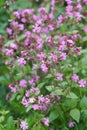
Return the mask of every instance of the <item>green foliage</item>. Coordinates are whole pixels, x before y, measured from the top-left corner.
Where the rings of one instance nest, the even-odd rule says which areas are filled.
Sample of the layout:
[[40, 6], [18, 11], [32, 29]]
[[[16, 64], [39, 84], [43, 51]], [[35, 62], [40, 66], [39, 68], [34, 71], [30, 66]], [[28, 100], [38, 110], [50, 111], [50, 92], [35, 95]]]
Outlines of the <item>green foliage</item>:
[[[19, 130], [21, 120], [25, 120], [27, 121], [29, 126], [29, 130], [48, 130], [51, 128], [55, 130], [87, 130], [87, 122], [86, 124], [87, 118], [87, 87], [85, 88], [79, 88], [70, 78], [73, 73], [78, 73], [80, 78], [87, 80], [87, 48], [86, 50], [87, 44], [87, 38], [86, 34], [82, 32], [85, 22], [84, 24], [84, 19], [83, 17], [83, 22], [82, 24], [78, 23], [76, 23], [77, 25], [73, 24], [73, 18], [70, 18], [70, 23], [66, 22], [66, 23], [59, 27], [54, 31], [50, 32], [52, 36], [55, 35], [56, 31], [61, 31], [61, 35], [63, 35], [67, 32], [67, 35], [77, 33], [75, 34], [80, 34], [84, 37], [83, 38], [80, 42], [80, 40], [77, 41], [77, 46], [80, 45], [84, 48], [83, 49], [79, 58], [75, 57], [67, 57], [67, 60], [58, 64], [57, 69], [53, 63], [53, 65], [54, 71], [49, 73], [46, 75], [42, 73], [41, 72], [41, 71], [38, 72], [41, 77], [39, 81], [37, 82], [35, 87], [39, 88], [41, 90], [38, 92], [33, 94], [32, 97], [34, 97], [35, 95], [36, 100], [38, 96], [42, 91], [44, 95], [48, 95], [50, 92], [50, 95], [55, 96], [51, 103], [48, 107], [47, 111], [33, 111], [32, 109], [32, 105], [30, 105], [26, 108], [23, 106], [21, 102], [26, 90], [25, 91], [25, 87], [20, 93], [10, 93], [10, 92], [7, 86], [10, 82], [19, 81], [25, 76], [26, 80], [30, 79], [31, 75], [35, 74], [36, 76], [37, 72], [33, 71], [32, 70], [32, 62], [30, 61], [21, 69], [15, 62], [14, 67], [10, 68], [8, 67], [4, 64], [6, 57], [0, 54], [0, 100], [0, 130]], [[7, 25], [8, 27], [8, 22], [14, 19], [12, 12], [17, 10], [20, 9], [32, 8], [37, 9], [45, 5], [48, 13], [50, 10], [50, 0], [37, 2], [33, 2], [28, 0], [16, 0], [14, 4], [9, 0], [7, 2], [9, 6], [9, 8], [4, 8], [6, 0], [0, 0], [0, 33], [1, 35], [2, 33], [5, 38], [2, 44], [6, 43], [5, 46], [9, 46], [10, 44], [15, 42], [15, 40], [7, 40], [6, 29]], [[66, 75], [63, 82], [59, 82], [54, 76], [55, 71], [56, 72], [61, 71]], [[55, 19], [65, 10], [65, 6], [61, 7], [63, 6], [58, 5], [55, 9], [59, 12], [54, 14]], [[49, 118], [50, 124], [49, 126], [44, 126], [42, 122], [42, 121], [46, 116]], [[71, 120], [76, 122], [74, 123], [76, 123], [74, 128], [68, 128], [68, 122]], [[24, 34], [18, 36], [18, 43], [19, 41], [22, 45], [22, 41], [26, 38]], [[10, 94], [10, 100], [6, 102], [6, 93]], [[87, 6], [85, 4], [82, 9], [87, 10]], [[49, 53], [48, 48], [46, 48], [45, 51], [48, 55]], [[47, 35], [43, 35], [43, 39], [45, 39]], [[30, 89], [30, 87], [28, 84], [28, 89]], [[18, 88], [17, 84], [15, 88]], [[57, 99], [59, 95], [60, 99]], [[56, 42], [56, 36], [55, 38], [54, 36], [55, 40]], [[29, 29], [28, 26], [27, 29]], [[11, 73], [12, 77], [10, 75]], [[54, 84], [53, 82], [54, 79]], [[58, 33], [59, 36], [59, 32]]]
[[80, 113], [79, 109], [75, 108], [74, 110], [73, 108], [70, 112], [70, 114], [73, 119], [79, 123], [80, 117]]
[[7, 121], [7, 128], [5, 129], [10, 130], [15, 130], [15, 127], [13, 117], [9, 117]]

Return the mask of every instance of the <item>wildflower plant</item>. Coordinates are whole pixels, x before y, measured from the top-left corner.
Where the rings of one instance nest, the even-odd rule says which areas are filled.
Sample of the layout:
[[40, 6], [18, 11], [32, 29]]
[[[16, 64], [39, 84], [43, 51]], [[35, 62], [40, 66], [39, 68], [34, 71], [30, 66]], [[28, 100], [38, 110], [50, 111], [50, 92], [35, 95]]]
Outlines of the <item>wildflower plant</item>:
[[[8, 87], [10, 91], [7, 95], [7, 99], [15, 114], [14, 119], [14, 123], [16, 119], [16, 122], [13, 130], [19, 129], [24, 130], [30, 129], [28, 130], [62, 130], [77, 129], [82, 130], [82, 123], [84, 123], [84, 113], [87, 112], [87, 97], [83, 95], [87, 90], [87, 82], [84, 76], [83, 79], [78, 68], [79, 66], [75, 64], [78, 59], [81, 58], [82, 45], [81, 44], [84, 40], [84, 38], [87, 32], [86, 22], [87, 12], [84, 8], [84, 4], [87, 4], [87, 0], [78, 1], [70, 0], [66, 0], [67, 6], [63, 8], [60, 15], [59, 10], [59, 6], [57, 5], [55, 0], [51, 0], [50, 7], [49, 11], [46, 7], [41, 7], [36, 10], [34, 8], [26, 9], [20, 9], [12, 13], [13, 18], [6, 29], [7, 33], [7, 41], [3, 46], [2, 51], [5, 59], [5, 63], [9, 70], [10, 80]], [[85, 123], [84, 130], [87, 128]]]

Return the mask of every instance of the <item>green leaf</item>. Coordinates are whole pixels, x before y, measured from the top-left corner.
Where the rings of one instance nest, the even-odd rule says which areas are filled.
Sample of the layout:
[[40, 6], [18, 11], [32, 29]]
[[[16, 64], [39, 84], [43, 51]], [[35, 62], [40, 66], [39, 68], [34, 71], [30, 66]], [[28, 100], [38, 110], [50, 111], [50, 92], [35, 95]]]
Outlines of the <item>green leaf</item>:
[[4, 120], [4, 116], [0, 116], [0, 122], [1, 124]]
[[74, 110], [73, 108], [70, 112], [71, 117], [76, 121], [79, 123], [80, 116], [80, 112], [76, 107]]
[[85, 95], [80, 102], [80, 106], [82, 109], [86, 109], [87, 107], [87, 97]]
[[36, 87], [41, 88], [45, 85], [45, 83], [41, 83]]
[[4, 5], [5, 0], [0, 0], [0, 7], [3, 7]]
[[59, 115], [58, 110], [55, 110], [51, 112], [49, 116], [49, 118], [50, 122], [51, 122], [58, 118]]
[[5, 115], [9, 113], [9, 111], [8, 111], [2, 110], [4, 111], [0, 111], [0, 113], [1, 115]]
[[46, 86], [46, 88], [50, 93], [54, 88], [54, 86], [50, 85], [52, 86]]
[[81, 111], [82, 113], [82, 118], [84, 121], [87, 120], [87, 110], [83, 110]]
[[5, 130], [15, 130], [15, 127], [13, 117], [10, 116], [7, 121], [7, 129]]
[[73, 99], [77, 99], [78, 98], [77, 95], [72, 92], [71, 92], [65, 97]]
[[63, 94], [62, 89], [58, 89], [54, 91], [53, 90], [52, 94], [57, 95], [64, 95], [64, 92]]
[[32, 109], [32, 105], [30, 105], [26, 110], [26, 112], [28, 112]]

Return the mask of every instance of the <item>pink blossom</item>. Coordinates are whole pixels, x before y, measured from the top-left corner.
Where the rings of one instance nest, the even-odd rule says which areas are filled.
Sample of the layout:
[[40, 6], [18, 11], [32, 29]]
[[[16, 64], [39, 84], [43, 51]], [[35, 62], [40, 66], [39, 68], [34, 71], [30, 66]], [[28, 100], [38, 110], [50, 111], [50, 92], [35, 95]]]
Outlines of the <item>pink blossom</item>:
[[44, 96], [42, 95], [40, 96], [38, 96], [38, 102], [39, 104], [44, 102], [45, 100]]
[[39, 110], [39, 105], [37, 104], [33, 104], [32, 107], [34, 110]]
[[17, 90], [14, 86], [13, 84], [9, 84], [8, 88], [9, 87], [11, 91], [11, 92], [16, 93], [17, 91]]
[[29, 105], [29, 100], [28, 102], [25, 96], [22, 98], [22, 104], [26, 107], [30, 106]]
[[23, 58], [19, 58], [17, 61], [19, 66], [21, 66], [21, 67], [25, 65], [26, 63], [25, 59]]
[[0, 35], [0, 39], [1, 41], [3, 37], [1, 36], [3, 35]]
[[44, 118], [42, 121], [45, 126], [49, 126], [49, 122], [50, 124], [49, 119], [50, 118]]
[[46, 111], [47, 109], [46, 105], [44, 104], [40, 104], [39, 106], [39, 110]]
[[26, 23], [27, 19], [26, 21], [26, 18], [22, 18], [21, 21], [22, 23]]
[[66, 5], [66, 11], [69, 12], [73, 11], [73, 6], [72, 5], [68, 5], [67, 7]]
[[80, 55], [81, 53], [82, 47], [76, 47], [75, 50], [74, 50], [77, 55]]
[[79, 76], [77, 74], [73, 74], [71, 78], [74, 82], [77, 82], [79, 80]]
[[79, 22], [82, 18], [83, 17], [81, 13], [79, 12], [74, 12], [73, 14], [76, 18]]
[[83, 0], [84, 3], [87, 4], [87, 0]]
[[13, 49], [17, 49], [18, 47], [16, 44], [12, 43], [11, 42], [10, 47]]
[[24, 29], [24, 25], [23, 24], [19, 24], [18, 26], [21, 31]]
[[64, 80], [63, 79], [63, 74], [59, 73], [57, 74], [56, 75], [57, 79], [60, 81]]
[[16, 18], [20, 19], [20, 15], [18, 11], [16, 11], [13, 13], [16, 17]]
[[7, 101], [10, 97], [10, 94], [6, 94], [6, 99]]
[[4, 51], [6, 55], [10, 57], [11, 56], [14, 54], [14, 50], [12, 49], [5, 49]]
[[45, 104], [49, 105], [50, 103], [50, 99], [46, 97], [44, 103], [45, 101]]
[[44, 7], [40, 7], [38, 10], [39, 13], [45, 13], [46, 12], [46, 8]]
[[37, 57], [39, 61], [43, 61], [46, 57], [46, 54], [42, 52], [39, 54], [37, 54]]
[[25, 95], [27, 97], [31, 96], [30, 95], [30, 91], [28, 90], [26, 90]]
[[81, 87], [86, 87], [86, 81], [83, 79], [82, 79], [78, 81], [78, 83], [80, 86]]
[[19, 85], [20, 87], [25, 88], [27, 85], [27, 81], [25, 79], [21, 79], [23, 80], [20, 80]]
[[23, 130], [27, 130], [28, 128], [28, 123], [25, 121], [21, 121], [20, 126], [21, 129]]
[[63, 22], [63, 16], [61, 15], [59, 16], [58, 17], [57, 22], [58, 24]]
[[29, 98], [29, 103], [33, 103], [37, 100], [36, 99], [32, 97], [33, 98]]
[[67, 39], [67, 43], [71, 48], [75, 43], [75, 42], [69, 39], [68, 41]]
[[48, 71], [48, 66], [47, 68], [46, 64], [41, 64], [41, 68], [44, 73], [47, 73]]
[[67, 53], [64, 52], [60, 53], [60, 60], [66, 60], [66, 54]]
[[84, 32], [87, 33], [87, 26], [84, 27]]
[[80, 2], [77, 4], [77, 8], [80, 10], [82, 10], [82, 6]]
[[9, 35], [13, 34], [12, 33], [12, 29], [11, 28], [7, 28], [6, 30]]
[[70, 128], [74, 127], [76, 123], [71, 121], [68, 123], [69, 128]]

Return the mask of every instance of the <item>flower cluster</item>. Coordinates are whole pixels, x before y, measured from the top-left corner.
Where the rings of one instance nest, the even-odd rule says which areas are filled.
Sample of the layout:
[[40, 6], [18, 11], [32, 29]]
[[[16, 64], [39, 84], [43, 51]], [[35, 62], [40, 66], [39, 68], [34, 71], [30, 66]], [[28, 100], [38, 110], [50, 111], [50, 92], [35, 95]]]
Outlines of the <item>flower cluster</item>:
[[[16, 93], [20, 94], [23, 90], [23, 92], [21, 100], [21, 104], [27, 109], [30, 105], [32, 108], [32, 110], [46, 111], [51, 107], [57, 102], [61, 99], [62, 92], [58, 94], [52, 93], [52, 91], [60, 90], [60, 89], [65, 92], [66, 87], [68, 86], [68, 79], [69, 79], [71, 84], [72, 80], [73, 81], [81, 87], [86, 87], [87, 85], [86, 81], [84, 79], [80, 79], [78, 75], [77, 74], [73, 74], [73, 66], [72, 59], [73, 59], [81, 54], [82, 47], [77, 44], [82, 40], [83, 36], [78, 32], [80, 31], [73, 31], [78, 29], [78, 23], [82, 21], [81, 20], [85, 19], [84, 13], [82, 10], [82, 6], [84, 3], [87, 4], [87, 1], [85, 0], [82, 2], [77, 2], [70, 0], [66, 0], [67, 4], [65, 11], [55, 19], [55, 12], [57, 11], [55, 8], [55, 0], [52, 0], [51, 5], [51, 11], [48, 12], [46, 8], [44, 7], [40, 7], [37, 12], [33, 9], [22, 9], [13, 12], [14, 18], [14, 20], [9, 23], [9, 27], [7, 27], [7, 36], [10, 42], [6, 44], [5, 45], [3, 49], [3, 53], [8, 57], [5, 63], [11, 71], [11, 75], [15, 75], [17, 76], [13, 77], [14, 81], [12, 81], [9, 85], [9, 89], [10, 89], [12, 93]], [[71, 74], [70, 76], [67, 80], [67, 74], [63, 73], [65, 72], [64, 66], [68, 59], [72, 60], [71, 61]], [[20, 125], [20, 129], [27, 130], [28, 128], [28, 124], [24, 121], [22, 121]], [[48, 118], [43, 118], [42, 122], [45, 126], [49, 126], [49, 122], [50, 123]], [[62, 31], [65, 27], [62, 25], [66, 25], [69, 30], [70, 26], [72, 28], [72, 32], [67, 32], [66, 29], [63, 33]], [[75, 122], [69, 122], [69, 126], [70, 128], [75, 126]], [[81, 30], [85, 33], [87, 33], [87, 28], [86, 26]], [[51, 80], [47, 81], [49, 79], [46, 79], [50, 74]], [[39, 84], [43, 83], [44, 81], [44, 83], [40, 88]], [[63, 81], [67, 83], [67, 84], [62, 85]]]

